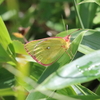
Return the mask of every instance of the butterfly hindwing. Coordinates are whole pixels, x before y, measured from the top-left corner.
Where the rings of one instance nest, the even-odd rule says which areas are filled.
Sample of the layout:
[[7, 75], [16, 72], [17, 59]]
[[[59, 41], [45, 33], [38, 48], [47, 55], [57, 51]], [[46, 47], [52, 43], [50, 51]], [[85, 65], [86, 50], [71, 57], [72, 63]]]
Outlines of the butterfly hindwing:
[[45, 66], [48, 65], [46, 66], [50, 65], [62, 56], [65, 51], [65, 47], [64, 49], [63, 46], [66, 45], [66, 43], [64, 39], [63, 38], [59, 38], [57, 37], [55, 38], [47, 38], [33, 41], [29, 42], [26, 44], [25, 43], [25, 47], [28, 53], [39, 63]]

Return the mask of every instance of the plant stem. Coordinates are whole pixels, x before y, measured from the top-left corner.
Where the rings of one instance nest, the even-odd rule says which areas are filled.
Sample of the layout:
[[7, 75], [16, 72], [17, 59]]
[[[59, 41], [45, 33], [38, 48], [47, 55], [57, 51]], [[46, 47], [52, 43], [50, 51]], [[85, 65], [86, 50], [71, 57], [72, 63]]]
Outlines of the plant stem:
[[84, 29], [84, 25], [83, 24], [78, 10], [76, 5], [77, 5], [75, 0], [74, 0], [74, 4], [77, 16], [79, 21], [82, 28], [83, 29]]

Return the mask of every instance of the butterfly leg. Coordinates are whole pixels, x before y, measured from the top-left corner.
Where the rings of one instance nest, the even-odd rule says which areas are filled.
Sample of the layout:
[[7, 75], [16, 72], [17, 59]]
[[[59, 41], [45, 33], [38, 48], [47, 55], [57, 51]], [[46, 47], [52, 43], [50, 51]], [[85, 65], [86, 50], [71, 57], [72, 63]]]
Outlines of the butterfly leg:
[[[70, 49], [70, 54], [73, 59], [74, 55]], [[71, 49], [71, 48], [70, 48]]]
[[67, 51], [66, 52], [70, 58], [71, 59], [74, 57]]
[[72, 52], [72, 48], [70, 47], [66, 52], [70, 58], [71, 59], [73, 59], [74, 55]]

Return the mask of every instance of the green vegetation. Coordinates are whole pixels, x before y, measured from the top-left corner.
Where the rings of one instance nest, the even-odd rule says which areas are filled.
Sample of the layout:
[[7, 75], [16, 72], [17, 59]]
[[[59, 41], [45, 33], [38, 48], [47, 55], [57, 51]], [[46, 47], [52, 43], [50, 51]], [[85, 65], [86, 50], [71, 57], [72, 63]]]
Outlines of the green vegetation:
[[[0, 100], [100, 100], [100, 88], [99, 84], [100, 78], [100, 20], [100, 0], [4, 0], [0, 0]], [[39, 64], [32, 59], [25, 50], [24, 47], [25, 41], [25, 37], [29, 41], [43, 38], [52, 36], [53, 37], [55, 36], [64, 37], [69, 34], [71, 35], [71, 42], [70, 47], [58, 61], [47, 67], [45, 67]], [[68, 26], [66, 31], [66, 25]], [[56, 43], [55, 46], [56, 48]]]

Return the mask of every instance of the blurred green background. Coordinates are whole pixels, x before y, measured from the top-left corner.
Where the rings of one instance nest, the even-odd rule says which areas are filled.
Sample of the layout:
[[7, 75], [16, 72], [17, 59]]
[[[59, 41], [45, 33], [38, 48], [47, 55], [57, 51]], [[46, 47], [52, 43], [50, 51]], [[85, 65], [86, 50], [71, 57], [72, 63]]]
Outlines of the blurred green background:
[[[29, 29], [27, 36], [26, 34], [27, 39], [31, 39], [29, 38], [35, 39], [42, 38], [50, 36], [54, 36], [58, 33], [67, 29], [63, 28], [65, 27], [63, 23], [65, 23], [65, 25], [68, 25], [68, 29], [77, 28], [83, 28], [80, 24], [80, 23], [77, 16], [77, 12], [75, 8], [75, 5], [73, 0], [33, 0], [29, 1], [25, 0], [4, 0], [6, 1], [0, 0], [3, 1], [1, 5], [0, 6], [0, 14], [5, 22], [6, 25], [10, 33], [12, 38], [16, 38], [12, 35], [13, 32], [17, 32], [20, 31], [20, 27], [21, 27], [25, 28], [30, 27], [30, 31]], [[95, 3], [83, 3], [85, 4], [77, 5], [78, 13], [80, 14], [81, 20], [83, 24], [84, 28], [90, 28], [94, 29], [95, 28], [99, 28], [100, 23], [99, 18], [100, 14], [99, 14], [100, 9], [98, 5]], [[81, 0], [77, 0], [78, 4]]]

